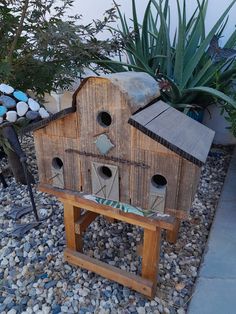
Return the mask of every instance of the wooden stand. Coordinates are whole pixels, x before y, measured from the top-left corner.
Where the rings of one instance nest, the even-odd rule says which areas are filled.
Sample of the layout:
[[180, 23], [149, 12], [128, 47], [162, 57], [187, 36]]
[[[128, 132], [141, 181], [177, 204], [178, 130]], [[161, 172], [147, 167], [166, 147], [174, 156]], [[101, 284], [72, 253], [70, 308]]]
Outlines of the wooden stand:
[[[109, 279], [117, 282], [141, 293], [150, 298], [154, 297], [156, 291], [159, 257], [160, 251], [161, 229], [165, 229], [170, 231], [174, 230], [175, 220], [171, 217], [164, 220], [147, 218], [133, 214], [125, 213], [118, 209], [105, 205], [98, 204], [95, 202], [84, 198], [83, 194], [78, 192], [74, 192], [67, 190], [61, 190], [50, 186], [42, 185], [39, 190], [58, 196], [64, 205], [64, 214], [66, 238], [66, 248], [64, 252], [65, 260], [70, 263], [89, 270]], [[83, 245], [82, 237], [83, 233], [89, 225], [99, 214], [111, 218], [138, 226], [144, 228], [144, 237], [142, 253], [142, 275], [131, 274], [125, 271], [93, 258], [89, 257], [83, 253]], [[81, 208], [87, 211], [82, 215]]]

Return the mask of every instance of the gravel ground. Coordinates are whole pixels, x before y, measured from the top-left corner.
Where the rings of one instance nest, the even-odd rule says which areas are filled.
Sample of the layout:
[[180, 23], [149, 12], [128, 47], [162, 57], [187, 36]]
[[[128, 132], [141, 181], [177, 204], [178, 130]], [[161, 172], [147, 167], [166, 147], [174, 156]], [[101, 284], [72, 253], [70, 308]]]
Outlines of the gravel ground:
[[[171, 245], [162, 239], [158, 289], [155, 298], [151, 301], [139, 294], [124, 287], [85, 270], [71, 266], [63, 261], [63, 251], [65, 244], [62, 205], [54, 198], [35, 191], [38, 208], [50, 208], [52, 204], [56, 205], [55, 212], [50, 218], [37, 229], [33, 229], [21, 240], [13, 238], [9, 235], [15, 222], [5, 217], [6, 213], [10, 211], [13, 204], [29, 203], [26, 187], [15, 183], [14, 178], [8, 178], [9, 187], [5, 189], [0, 188], [0, 313], [14, 314], [19, 313], [77, 313], [81, 314], [92, 313], [141, 313], [171, 313], [185, 314], [191, 296], [201, 259], [222, 187], [232, 152], [231, 148], [221, 147], [215, 147], [211, 150], [207, 163], [203, 168], [199, 187], [188, 220], [182, 223], [179, 238], [176, 245]], [[136, 254], [136, 245], [142, 237], [142, 230], [122, 223], [109, 224], [102, 218], [97, 218], [90, 226], [85, 235], [85, 251], [90, 255], [134, 273], [140, 271], [141, 259]], [[31, 170], [37, 181], [37, 171], [32, 138], [28, 137], [23, 142], [24, 148], [28, 154]], [[28, 215], [20, 221], [25, 222], [33, 219], [33, 215]]]

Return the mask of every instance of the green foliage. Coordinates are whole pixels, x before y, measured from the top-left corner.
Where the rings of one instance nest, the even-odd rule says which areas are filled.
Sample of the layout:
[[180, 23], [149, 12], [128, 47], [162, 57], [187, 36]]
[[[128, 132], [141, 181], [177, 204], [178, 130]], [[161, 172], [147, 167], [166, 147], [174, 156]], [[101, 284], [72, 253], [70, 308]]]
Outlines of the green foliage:
[[106, 25], [113, 19], [112, 10], [107, 12], [103, 21], [97, 21], [93, 24], [85, 25], [78, 24], [80, 16], [67, 17], [68, 10], [72, 8], [73, 0], [63, 0], [59, 2], [54, 0], [26, 0], [22, 1], [14, 0], [5, 0], [0, 2], [0, 80], [23, 90], [30, 89], [41, 95], [46, 92], [67, 87], [75, 77], [78, 77], [79, 73], [83, 71], [84, 66], [88, 65], [90, 60], [95, 53], [106, 55], [111, 49], [112, 42], [106, 41], [100, 41], [96, 39], [96, 35], [103, 30]]
[[228, 122], [230, 126], [229, 127], [230, 130], [232, 134], [236, 137], [236, 109], [233, 107], [227, 104], [225, 104], [222, 108], [222, 114]]
[[[114, 35], [118, 36], [120, 40], [120, 45], [126, 53], [127, 57], [127, 62], [121, 62], [101, 59], [96, 61], [113, 72], [127, 70], [140, 71], [144, 71], [148, 73], [158, 80], [160, 86], [163, 99], [177, 108], [185, 108], [187, 104], [208, 105], [214, 98], [221, 99], [236, 108], [236, 103], [232, 98], [227, 96], [223, 91], [226, 86], [230, 85], [236, 74], [236, 61], [231, 59], [223, 58], [220, 62], [215, 62], [210, 56], [208, 51], [211, 41], [215, 35], [221, 36], [227, 23], [227, 15], [236, 1], [234, 0], [231, 3], [225, 10], [207, 35], [205, 29], [205, 21], [208, 3], [209, 0], [197, 1], [197, 5], [195, 10], [191, 16], [187, 19], [186, 0], [183, 1], [183, 6], [180, 5], [180, 1], [176, 0], [178, 12], [178, 19], [177, 28], [173, 39], [171, 38], [170, 21], [174, 20], [171, 15], [169, 0], [150, 0], [146, 8], [142, 22], [138, 23], [135, 0], [132, 0], [133, 13], [132, 22], [132, 27], [129, 27], [125, 16], [121, 12], [119, 7], [116, 3], [121, 28], [111, 29]], [[224, 46], [228, 48], [235, 48], [236, 44], [236, 32], [235, 30]]]

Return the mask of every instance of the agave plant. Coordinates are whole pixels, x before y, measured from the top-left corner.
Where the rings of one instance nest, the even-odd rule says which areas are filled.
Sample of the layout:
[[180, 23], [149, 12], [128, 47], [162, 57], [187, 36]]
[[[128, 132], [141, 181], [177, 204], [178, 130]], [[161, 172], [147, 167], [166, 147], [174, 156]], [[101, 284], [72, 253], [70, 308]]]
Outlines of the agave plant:
[[236, 62], [234, 58], [236, 54], [233, 49], [236, 45], [236, 31], [234, 31], [224, 46], [220, 48], [218, 41], [222, 35], [227, 22], [227, 16], [236, 1], [233, 0], [207, 34], [205, 30], [205, 21], [208, 4], [208, 0], [197, 1], [196, 9], [191, 16], [187, 19], [186, 8], [186, 0], [180, 6], [180, 1], [176, 0], [178, 12], [178, 23], [175, 35], [171, 38], [170, 24], [171, 18], [171, 11], [169, 5], [169, 0], [150, 0], [146, 8], [142, 22], [139, 23], [136, 10], [135, 0], [132, 0], [132, 27], [129, 27], [125, 15], [123, 15], [118, 5], [115, 2], [120, 22], [122, 28], [110, 28], [114, 35], [118, 34], [121, 39], [123, 45], [123, 49], [126, 53], [127, 57], [127, 62], [117, 61], [100, 58], [96, 62], [106, 68], [113, 72], [130, 70], [135, 71], [145, 71], [159, 81], [162, 96], [164, 100], [178, 108], [189, 108], [196, 104], [201, 105], [209, 103], [209, 100], [216, 98], [220, 99], [236, 108], [236, 103], [233, 99], [222, 92], [226, 86], [230, 84], [236, 75]]

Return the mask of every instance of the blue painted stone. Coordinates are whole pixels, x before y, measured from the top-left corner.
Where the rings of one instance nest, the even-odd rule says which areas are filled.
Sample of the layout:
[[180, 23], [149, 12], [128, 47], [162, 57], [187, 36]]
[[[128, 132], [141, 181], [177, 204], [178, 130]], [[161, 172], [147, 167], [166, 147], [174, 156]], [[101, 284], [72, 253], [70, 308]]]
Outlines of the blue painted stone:
[[61, 306], [59, 305], [57, 305], [53, 307], [52, 314], [57, 314], [61, 312]]
[[2, 313], [6, 308], [6, 304], [0, 304], [0, 313]]
[[6, 107], [4, 106], [0, 106], [0, 117], [4, 116], [7, 111]]
[[14, 108], [16, 105], [16, 101], [12, 98], [8, 96], [3, 95], [1, 96], [0, 97], [0, 104], [2, 104], [7, 108]]
[[39, 113], [35, 111], [28, 111], [26, 114], [26, 118], [30, 120], [34, 120], [38, 118], [39, 117]]
[[21, 301], [20, 301], [22, 305], [26, 305], [30, 299], [30, 297], [28, 296], [26, 296], [22, 298]]
[[24, 92], [20, 91], [15, 91], [13, 94], [14, 97], [20, 101], [26, 102], [28, 101], [28, 97], [27, 96]]
[[42, 273], [44, 274], [40, 274], [36, 276], [38, 279], [43, 279], [48, 278], [48, 274], [46, 273]]
[[51, 281], [50, 281], [46, 283], [45, 284], [45, 288], [48, 289], [56, 286], [57, 282], [58, 281], [53, 280]]

